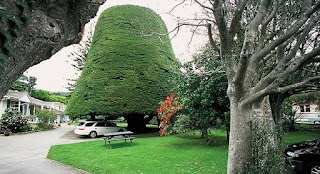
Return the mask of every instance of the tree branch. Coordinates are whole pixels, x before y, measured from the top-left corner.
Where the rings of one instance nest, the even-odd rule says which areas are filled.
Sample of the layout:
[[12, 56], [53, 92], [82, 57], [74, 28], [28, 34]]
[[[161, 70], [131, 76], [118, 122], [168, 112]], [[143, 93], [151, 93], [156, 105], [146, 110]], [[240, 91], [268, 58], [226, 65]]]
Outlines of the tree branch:
[[320, 54], [320, 46], [312, 51], [302, 56], [298, 57], [295, 58], [290, 64], [282, 73], [278, 72], [278, 68], [275, 68], [275, 70], [259, 82], [252, 90], [253, 94], [254, 93], [266, 87], [271, 85], [275, 87], [278, 87], [283, 81], [285, 79], [293, 73], [303, 65], [304, 65], [309, 61]]
[[185, 3], [186, 0], [183, 0], [183, 1], [174, 6], [169, 12], [170, 13], [176, 8], [184, 3]]
[[320, 46], [312, 51], [300, 57], [295, 58], [295, 61], [291, 63], [291, 64], [284, 72], [277, 76], [277, 78], [270, 84], [264, 88], [257, 91], [254, 87], [252, 91], [250, 92], [254, 95], [250, 95], [250, 98], [246, 98], [242, 103], [243, 105], [250, 104], [255, 101], [258, 100], [264, 96], [268, 95], [272, 93], [280, 92], [279, 89], [282, 90], [287, 90], [287, 91], [302, 87], [302, 85], [306, 85], [309, 82], [314, 81], [320, 79], [320, 76], [311, 77], [303, 81], [290, 85], [286, 87], [279, 87], [284, 81], [287, 77], [294, 73], [303, 63], [312, 58], [320, 54]]
[[[191, 26], [198, 27], [200, 26], [205, 27], [208, 25], [206, 24], [200, 24], [184, 23], [179, 23], [176, 27], [167, 33], [158, 33], [154, 32], [150, 33], [144, 33], [144, 31], [141, 31], [141, 35], [145, 36], [149, 37], [147, 36], [152, 36], [156, 35], [160, 37], [159, 38], [161, 42], [167, 42], [171, 40], [175, 37], [176, 37], [179, 32], [180, 28], [180, 27], [185, 26]], [[163, 36], [168, 35], [172, 33], [175, 32], [173, 36], [167, 41], [162, 41], [161, 37], [160, 36]]]
[[213, 12], [213, 8], [211, 8], [201, 3], [197, 0], [194, 0], [195, 2], [203, 8], [209, 10]]
[[[304, 28], [306, 29], [301, 31], [303, 31], [298, 38], [298, 39], [295, 44], [294, 48], [292, 48], [290, 53], [281, 60], [279, 62], [272, 72], [271, 72], [265, 77], [259, 81], [254, 89], [255, 91], [264, 88], [268, 85], [275, 79], [279, 76], [279, 73], [284, 67], [289, 60], [293, 59], [297, 52], [300, 47], [301, 43], [303, 42], [310, 31], [315, 24], [320, 18], [320, 16], [317, 16], [317, 17], [310, 21], [309, 24]], [[308, 63], [307, 61], [306, 63]]]
[[231, 56], [232, 56], [232, 48], [231, 50], [232, 41], [226, 31], [228, 31], [224, 13], [221, 2], [221, 0], [215, 0], [213, 4], [213, 10], [214, 16], [219, 33], [220, 39], [220, 56], [223, 64], [226, 68], [227, 74], [228, 79], [234, 78], [235, 74], [234, 68], [235, 70], [236, 65]]
[[304, 28], [302, 32], [296, 41], [295, 45], [294, 46], [289, 55], [287, 55], [284, 59], [284, 63], [287, 63], [291, 58], [295, 56], [300, 47], [300, 46], [304, 41], [305, 43], [306, 37], [313, 28], [315, 25], [320, 19], [320, 15], [317, 16], [309, 21], [309, 22]]
[[299, 20], [290, 26], [292, 27], [288, 29], [284, 34], [280, 36], [276, 39], [271, 42], [271, 43], [267, 45], [262, 49], [252, 56], [251, 60], [253, 61], [257, 61], [257, 59], [260, 59], [265, 56], [274, 49], [278, 46], [283, 43], [292, 36], [299, 30], [301, 26], [303, 26], [313, 13], [315, 13], [320, 7], [320, 1], [318, 1], [312, 9], [311, 9], [302, 16], [300, 20]]
[[316, 56], [318, 57], [315, 57], [311, 59], [307, 62], [307, 64], [312, 63], [320, 62], [320, 56]]
[[[187, 46], [189, 47], [193, 39], [195, 33], [199, 26], [195, 26], [195, 27], [192, 32], [192, 34], [190, 40], [191, 41], [189, 41]], [[198, 25], [199, 25], [204, 21], [200, 21]]]
[[307, 84], [310, 82], [315, 81], [320, 79], [320, 74], [319, 76], [311, 77], [308, 78], [300, 82], [293, 84], [283, 87], [279, 87], [274, 89], [275, 90], [269, 91], [272, 93], [282, 93], [293, 90], [299, 88], [307, 86], [311, 86]]
[[270, 22], [276, 15], [278, 11], [279, 7], [284, 1], [285, 0], [282, 0], [279, 4], [278, 0], [274, 2], [274, 6], [273, 10], [268, 16], [262, 23], [261, 28], [259, 41], [258, 50], [260, 50], [263, 46], [266, 40], [266, 35], [267, 27]]
[[244, 1], [240, 1], [240, 3], [237, 3], [237, 9], [233, 16], [234, 16], [232, 20], [231, 19], [230, 29], [229, 27], [230, 38], [232, 38], [233, 39], [236, 33], [239, 31], [240, 23], [242, 15], [243, 12], [247, 3], [247, 0], [242, 0]]
[[240, 55], [240, 59], [237, 70], [235, 81], [235, 83], [241, 86], [246, 85], [251, 86], [252, 83], [247, 81], [252, 81], [252, 74], [256, 73], [256, 70], [257, 62], [253, 61], [249, 61], [252, 54], [254, 54], [254, 48], [253, 50], [255, 39], [257, 38], [258, 34], [258, 28], [261, 23], [262, 23], [264, 16], [265, 16], [270, 5], [271, 0], [265, 0], [263, 1], [262, 1], [258, 11], [255, 17], [247, 29], [245, 35], [245, 37], [242, 49]]
[[215, 51], [217, 52], [221, 51], [220, 50], [217, 45], [213, 38], [212, 33], [211, 24], [209, 24], [208, 23], [207, 28], [209, 39], [210, 44]]

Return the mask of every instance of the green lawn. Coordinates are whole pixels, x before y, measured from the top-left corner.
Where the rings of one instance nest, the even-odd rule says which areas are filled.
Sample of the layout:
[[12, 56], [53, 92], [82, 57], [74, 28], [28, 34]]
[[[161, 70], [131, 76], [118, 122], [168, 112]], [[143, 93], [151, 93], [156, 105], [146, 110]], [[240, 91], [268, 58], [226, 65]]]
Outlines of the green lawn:
[[303, 131], [299, 131], [297, 132], [291, 132], [284, 135], [284, 139], [283, 140], [284, 144], [288, 145], [291, 144], [295, 143], [300, 141], [313, 140], [317, 138], [320, 138], [320, 133], [318, 132], [309, 132]]
[[[143, 173], [147, 174], [151, 173], [155, 174], [160, 173], [170, 174], [183, 173], [219, 174], [226, 173], [227, 157], [227, 145], [225, 142], [225, 132], [217, 130], [213, 132], [212, 143], [209, 144], [200, 139], [199, 134], [183, 134], [163, 137], [135, 138], [133, 147], [128, 143], [120, 141], [112, 142], [112, 149], [104, 145], [104, 141], [102, 140], [65, 145], [59, 145], [51, 147], [48, 158], [97, 174], [130, 174]], [[286, 134], [284, 140], [286, 144], [316, 138], [320, 134], [301, 132]]]

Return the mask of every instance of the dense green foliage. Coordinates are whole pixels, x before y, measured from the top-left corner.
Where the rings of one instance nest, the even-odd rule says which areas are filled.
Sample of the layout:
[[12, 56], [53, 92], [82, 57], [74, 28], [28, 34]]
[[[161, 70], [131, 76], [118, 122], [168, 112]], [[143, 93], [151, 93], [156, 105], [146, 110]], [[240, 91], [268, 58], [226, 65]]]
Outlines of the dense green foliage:
[[52, 122], [56, 119], [57, 116], [56, 115], [53, 111], [47, 110], [37, 110], [36, 113], [37, 118], [38, 116], [39, 121], [39, 125], [44, 128], [47, 129], [52, 129], [52, 126], [49, 124]]
[[173, 71], [176, 71], [175, 67], [176, 61], [169, 39], [167, 35], [159, 35], [155, 33], [167, 33], [166, 26], [159, 16], [151, 10], [143, 7], [128, 5], [111, 7], [105, 11], [100, 15], [93, 38], [92, 44], [87, 57], [85, 66], [69, 101], [66, 113], [71, 116], [80, 115], [137, 115], [156, 114], [156, 108], [160, 100], [169, 94], [169, 85], [168, 81], [171, 77]]
[[42, 89], [38, 90], [34, 90], [31, 92], [31, 96], [35, 98], [40, 100], [54, 102], [58, 102], [66, 104], [67, 102], [66, 96], [62, 95], [58, 93], [53, 93], [45, 90], [41, 90]]
[[18, 78], [10, 88], [12, 90], [23, 91], [27, 91], [25, 92], [31, 93], [34, 89], [35, 91], [35, 87], [37, 79], [36, 77], [32, 76], [29, 77], [23, 74], [22, 76]]
[[27, 119], [26, 119], [22, 117], [20, 112], [13, 111], [10, 109], [6, 109], [4, 114], [2, 115], [1, 120], [0, 120], [3, 125], [2, 124], [2, 129], [9, 130], [12, 132], [19, 132], [27, 123]]
[[217, 119], [223, 121], [229, 128], [228, 121], [225, 117], [229, 111], [229, 101], [227, 97], [227, 79], [225, 73], [219, 70], [222, 66], [218, 56], [215, 56], [213, 51], [209, 45], [205, 45], [202, 49], [200, 53], [194, 55], [192, 61], [187, 63], [182, 66], [185, 71], [177, 82], [177, 93], [181, 96], [181, 100], [185, 107], [183, 116], [180, 116], [175, 124], [174, 129], [178, 132], [182, 132], [188, 130], [200, 130], [205, 138], [207, 139], [209, 129], [217, 125]]

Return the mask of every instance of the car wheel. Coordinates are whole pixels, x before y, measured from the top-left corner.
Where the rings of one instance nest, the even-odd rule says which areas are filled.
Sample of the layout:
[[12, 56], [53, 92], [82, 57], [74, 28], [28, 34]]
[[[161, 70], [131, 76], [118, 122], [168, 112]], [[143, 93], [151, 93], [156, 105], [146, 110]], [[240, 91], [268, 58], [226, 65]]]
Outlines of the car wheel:
[[123, 132], [125, 130], [121, 129], [117, 132]]
[[307, 173], [310, 174], [320, 174], [320, 163], [315, 163], [317, 164], [309, 164], [307, 168]]
[[320, 124], [320, 121], [314, 121], [314, 124]]
[[97, 137], [97, 133], [95, 131], [91, 131], [93, 132], [90, 132], [89, 137], [93, 138]]

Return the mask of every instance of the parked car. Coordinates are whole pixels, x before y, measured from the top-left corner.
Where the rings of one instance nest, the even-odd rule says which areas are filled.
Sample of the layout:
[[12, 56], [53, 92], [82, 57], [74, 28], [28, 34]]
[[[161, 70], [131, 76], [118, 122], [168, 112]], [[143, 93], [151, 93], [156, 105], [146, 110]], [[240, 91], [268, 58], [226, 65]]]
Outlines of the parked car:
[[119, 127], [115, 124], [108, 121], [86, 121], [84, 122], [80, 122], [73, 132], [78, 135], [83, 135], [88, 136], [92, 138], [94, 138], [98, 136], [104, 135], [105, 133], [116, 132], [126, 131], [126, 129], [121, 127]]
[[297, 174], [320, 174], [320, 138], [315, 140], [298, 143], [290, 145], [285, 151], [286, 163], [286, 168]]
[[317, 117], [309, 118], [308, 121], [309, 122], [316, 124], [320, 124], [320, 115], [315, 116]]

